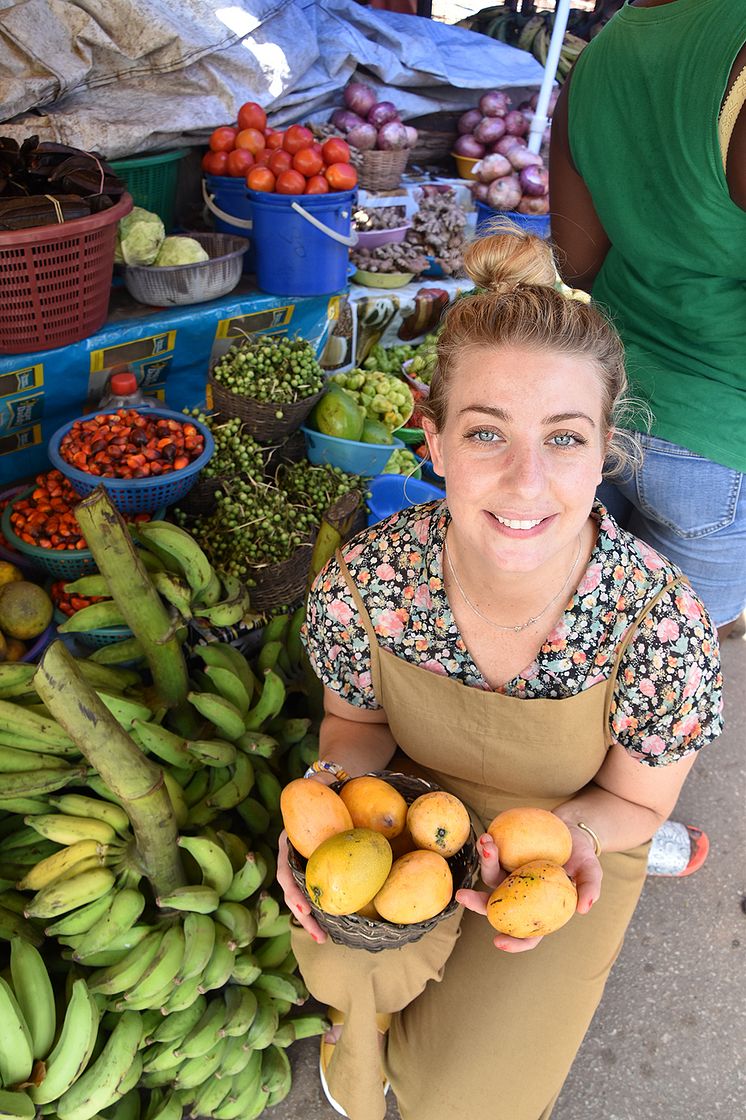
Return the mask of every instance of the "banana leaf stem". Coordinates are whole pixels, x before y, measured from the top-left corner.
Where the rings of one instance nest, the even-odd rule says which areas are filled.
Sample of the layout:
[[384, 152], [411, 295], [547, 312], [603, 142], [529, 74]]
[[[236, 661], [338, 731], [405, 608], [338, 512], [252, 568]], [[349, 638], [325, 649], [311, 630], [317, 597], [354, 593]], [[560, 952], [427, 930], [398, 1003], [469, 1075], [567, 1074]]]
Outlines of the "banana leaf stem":
[[41, 699], [128, 813], [135, 837], [139, 859], [156, 895], [169, 893], [186, 882], [177, 840], [178, 834], [172, 806], [164, 782], [162, 771], [146, 757], [114, 718], [78, 670], [73, 656], [58, 639], [49, 646], [42, 657], [34, 678], [34, 684]]

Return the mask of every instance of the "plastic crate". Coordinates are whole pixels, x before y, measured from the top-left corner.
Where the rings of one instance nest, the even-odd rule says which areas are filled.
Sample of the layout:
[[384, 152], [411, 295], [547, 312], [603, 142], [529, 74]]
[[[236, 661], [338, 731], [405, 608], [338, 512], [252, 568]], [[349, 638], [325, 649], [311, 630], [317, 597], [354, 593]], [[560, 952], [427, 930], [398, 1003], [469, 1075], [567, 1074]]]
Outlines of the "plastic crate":
[[181, 413], [166, 409], [148, 408], [147, 415], [163, 417], [193, 424], [204, 437], [204, 449], [201, 455], [187, 467], [156, 478], [128, 479], [104, 478], [87, 473], [73, 467], [62, 458], [59, 452], [61, 440], [77, 420], [89, 420], [92, 416], [114, 411], [110, 409], [99, 410], [65, 424], [52, 435], [48, 447], [48, 455], [51, 462], [70, 482], [76, 491], [84, 498], [100, 484], [104, 486], [112, 502], [120, 511], [133, 513], [144, 512], [154, 513], [158, 509], [172, 505], [189, 492], [214, 452], [214, 441], [209, 429], [198, 421]]
[[307, 457], [313, 466], [325, 464], [338, 467], [348, 473], [366, 476], [374, 476], [382, 471], [394, 450], [405, 446], [401, 440], [393, 438], [391, 444], [372, 444], [329, 436], [317, 431], [301, 427], [306, 439]]
[[102, 326], [107, 316], [113, 271], [117, 224], [132, 208], [132, 197], [126, 192], [114, 206], [95, 214], [62, 223], [0, 233], [0, 353], [15, 354], [60, 347], [89, 337]]
[[161, 153], [130, 157], [119, 160], [109, 161], [109, 165], [126, 184], [135, 204], [159, 215], [168, 234], [172, 230], [174, 221], [174, 209], [179, 170], [179, 161], [188, 154], [189, 148]]

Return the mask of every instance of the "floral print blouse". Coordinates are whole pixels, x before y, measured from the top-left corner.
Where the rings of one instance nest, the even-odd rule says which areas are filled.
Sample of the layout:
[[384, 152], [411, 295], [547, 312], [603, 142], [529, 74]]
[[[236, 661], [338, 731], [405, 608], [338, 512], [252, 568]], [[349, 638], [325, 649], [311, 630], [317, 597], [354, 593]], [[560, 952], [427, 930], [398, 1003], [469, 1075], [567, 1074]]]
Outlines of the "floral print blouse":
[[[676, 761], [716, 738], [722, 730], [722, 685], [716, 632], [699, 599], [688, 585], [678, 585], [659, 600], [628, 645], [620, 666], [610, 712], [610, 734], [637, 759], [653, 766]], [[426, 670], [452, 677], [471, 687], [489, 689], [459, 633], [444, 589], [442, 555], [449, 514], [444, 500], [402, 510], [352, 539], [342, 553], [371, 619], [381, 647]], [[520, 698], [565, 698], [610, 677], [618, 647], [632, 621], [658, 590], [679, 571], [646, 544], [620, 528], [602, 505], [596, 503], [592, 514], [599, 524], [597, 543], [581, 581], [564, 614], [531, 664], [499, 691]], [[320, 680], [349, 704], [368, 709], [380, 708], [371, 683], [370, 642], [336, 560], [332, 559], [315, 580], [309, 600], [304, 639], [313, 667]]]

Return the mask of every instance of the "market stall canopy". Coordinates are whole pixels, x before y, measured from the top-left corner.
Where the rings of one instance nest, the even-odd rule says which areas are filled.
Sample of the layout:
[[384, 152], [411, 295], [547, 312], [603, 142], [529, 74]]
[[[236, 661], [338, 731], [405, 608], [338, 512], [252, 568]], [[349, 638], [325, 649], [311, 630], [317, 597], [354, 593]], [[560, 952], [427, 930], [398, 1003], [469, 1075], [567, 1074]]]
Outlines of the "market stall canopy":
[[117, 0], [115, 4], [90, 6], [83, 0], [23, 0], [3, 10], [0, 22], [0, 117], [3, 133], [21, 140], [30, 134], [120, 158], [138, 152], [164, 150], [206, 140], [213, 128], [234, 119], [237, 105], [255, 99], [268, 110], [270, 124], [279, 128], [299, 120], [325, 120], [358, 67], [383, 98], [393, 94], [404, 119], [444, 109], [466, 109], [488, 88], [539, 86], [544, 68], [528, 53], [467, 30], [418, 17], [365, 8], [351, 0], [196, 0]]

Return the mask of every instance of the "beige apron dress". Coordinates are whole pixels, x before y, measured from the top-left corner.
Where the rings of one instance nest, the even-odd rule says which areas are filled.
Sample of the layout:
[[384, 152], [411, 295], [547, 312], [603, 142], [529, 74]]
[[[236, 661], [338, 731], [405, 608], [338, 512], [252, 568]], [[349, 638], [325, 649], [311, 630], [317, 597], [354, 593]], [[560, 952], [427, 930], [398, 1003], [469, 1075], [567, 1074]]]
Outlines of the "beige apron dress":
[[[412, 945], [374, 953], [326, 942], [320, 946], [300, 927], [293, 930], [293, 946], [304, 980], [315, 998], [344, 1012], [346, 1021], [327, 1070], [330, 1091], [352, 1120], [381, 1120], [386, 1114], [375, 1013], [393, 1013], [384, 1062], [403, 1120], [547, 1120], [601, 997], [607, 976], [618, 953], [645, 880], [648, 843], [625, 852], [601, 856], [604, 875], [600, 897], [588, 915], [577, 915], [531, 951], [512, 955], [494, 948], [494, 932], [485, 917], [463, 909]], [[462, 799], [485, 825], [503, 809], [526, 804], [551, 809], [575, 796], [599, 771], [610, 743], [609, 711], [620, 661], [637, 626], [670, 583], [645, 605], [621, 642], [609, 679], [568, 698], [526, 700], [469, 686], [408, 663], [379, 647], [372, 623], [340, 553], [337, 557], [371, 644], [373, 685], [394, 738], [408, 759], [394, 758], [389, 769], [414, 769]]]

